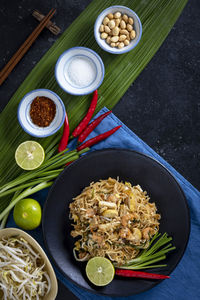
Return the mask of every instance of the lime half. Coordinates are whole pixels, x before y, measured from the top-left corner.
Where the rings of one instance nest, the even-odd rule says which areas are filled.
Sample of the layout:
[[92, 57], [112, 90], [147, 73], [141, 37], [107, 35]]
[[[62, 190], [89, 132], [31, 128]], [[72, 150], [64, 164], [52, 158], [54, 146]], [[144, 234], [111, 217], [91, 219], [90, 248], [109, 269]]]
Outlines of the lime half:
[[94, 285], [99, 286], [104, 286], [108, 284], [112, 281], [114, 277], [115, 271], [113, 264], [107, 258], [101, 257], [94, 257], [89, 260], [86, 266], [86, 273], [88, 278]]
[[16, 162], [22, 169], [27, 170], [32, 170], [38, 168], [43, 162], [45, 157], [45, 153], [43, 147], [38, 143], [34, 141], [28, 141], [21, 143], [18, 147], [15, 153], [15, 158]]

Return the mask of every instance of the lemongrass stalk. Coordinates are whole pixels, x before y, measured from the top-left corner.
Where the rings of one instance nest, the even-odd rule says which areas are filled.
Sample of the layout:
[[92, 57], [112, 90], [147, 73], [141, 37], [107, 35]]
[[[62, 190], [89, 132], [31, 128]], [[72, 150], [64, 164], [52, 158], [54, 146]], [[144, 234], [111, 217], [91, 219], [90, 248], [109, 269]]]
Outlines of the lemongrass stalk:
[[29, 188], [25, 190], [12, 201], [4, 210], [0, 215], [0, 221], [5, 217], [16, 204], [18, 202], [22, 199], [26, 198], [26, 197], [39, 191], [52, 185], [54, 183], [52, 182], [43, 182], [33, 187], [29, 187]]

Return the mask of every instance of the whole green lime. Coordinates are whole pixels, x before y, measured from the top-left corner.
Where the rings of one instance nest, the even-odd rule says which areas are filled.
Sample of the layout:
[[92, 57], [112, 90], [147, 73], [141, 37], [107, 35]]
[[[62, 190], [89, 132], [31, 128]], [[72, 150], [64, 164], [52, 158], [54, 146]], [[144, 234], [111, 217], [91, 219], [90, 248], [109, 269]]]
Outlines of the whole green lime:
[[15, 205], [13, 215], [16, 225], [25, 230], [32, 230], [36, 228], [40, 225], [41, 222], [42, 212], [40, 204], [35, 200], [30, 198], [26, 198], [21, 200]]

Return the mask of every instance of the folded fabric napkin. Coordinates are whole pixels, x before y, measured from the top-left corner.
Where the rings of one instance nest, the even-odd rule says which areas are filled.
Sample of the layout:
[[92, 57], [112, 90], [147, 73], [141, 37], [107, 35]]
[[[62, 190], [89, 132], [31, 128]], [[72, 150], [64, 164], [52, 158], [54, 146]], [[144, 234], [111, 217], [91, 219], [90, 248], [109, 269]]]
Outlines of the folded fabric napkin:
[[[188, 245], [183, 257], [178, 265], [171, 275], [171, 279], [164, 281], [152, 289], [138, 295], [126, 297], [115, 297], [116, 300], [130, 299], [139, 300], [175, 300], [200, 299], [200, 281], [199, 277], [200, 265], [200, 258], [199, 260], [200, 248], [200, 193], [171, 166], [119, 120], [114, 114], [109, 114], [89, 136], [88, 139], [89, 139], [114, 127], [119, 125], [123, 125], [117, 132], [105, 140], [92, 147], [91, 151], [107, 148], [124, 148], [138, 151], [153, 157], [166, 167], [175, 177], [181, 186], [186, 196], [190, 210], [191, 224], [191, 231]], [[55, 268], [57, 277], [81, 300], [108, 300], [114, 298], [92, 294], [76, 286], [70, 282]], [[41, 226], [35, 230], [29, 232], [42, 246], [46, 250], [43, 241]], [[42, 205], [46, 198], [48, 190], [44, 190], [34, 195], [34, 196]], [[7, 227], [16, 227], [16, 226], [11, 215], [8, 221]], [[107, 108], [103, 108], [96, 116], [97, 117], [101, 114], [107, 111]], [[72, 141], [69, 147], [74, 147], [76, 141]]]

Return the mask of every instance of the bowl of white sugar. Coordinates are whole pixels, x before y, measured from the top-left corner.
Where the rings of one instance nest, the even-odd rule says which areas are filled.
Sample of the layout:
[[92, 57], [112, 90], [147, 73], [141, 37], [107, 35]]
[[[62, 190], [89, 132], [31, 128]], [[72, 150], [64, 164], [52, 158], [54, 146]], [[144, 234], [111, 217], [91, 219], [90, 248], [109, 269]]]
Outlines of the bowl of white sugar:
[[63, 90], [73, 95], [84, 95], [89, 94], [96, 90], [102, 84], [104, 76], [105, 70], [103, 62], [99, 55], [91, 49], [83, 47], [73, 47], [64, 52], [59, 58], [56, 64], [55, 69], [55, 76], [58, 83]]

